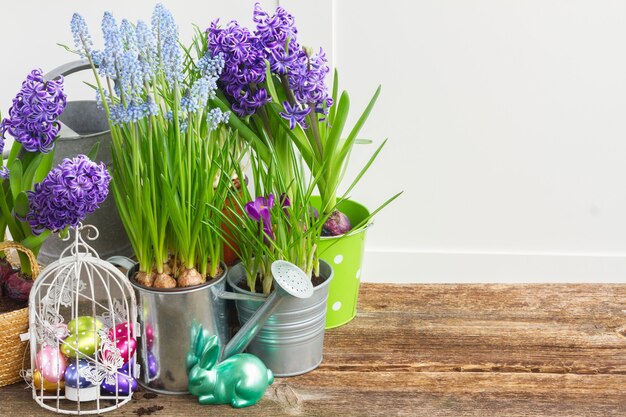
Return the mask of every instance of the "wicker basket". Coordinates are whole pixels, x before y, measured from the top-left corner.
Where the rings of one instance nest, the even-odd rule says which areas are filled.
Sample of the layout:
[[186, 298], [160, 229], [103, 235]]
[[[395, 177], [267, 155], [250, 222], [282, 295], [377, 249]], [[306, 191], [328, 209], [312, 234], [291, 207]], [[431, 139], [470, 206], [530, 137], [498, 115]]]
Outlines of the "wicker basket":
[[[5, 313], [0, 313], [0, 387], [21, 381], [20, 370], [30, 368], [30, 356], [25, 354], [27, 347], [27, 342], [21, 342], [20, 334], [28, 332], [29, 320], [28, 306], [21, 309]], [[31, 275], [34, 280], [40, 272], [39, 266], [34, 255], [29, 249], [18, 243], [14, 242], [2, 242], [0, 245], [0, 251], [5, 251], [12, 249], [22, 252], [28, 257], [31, 265]]]

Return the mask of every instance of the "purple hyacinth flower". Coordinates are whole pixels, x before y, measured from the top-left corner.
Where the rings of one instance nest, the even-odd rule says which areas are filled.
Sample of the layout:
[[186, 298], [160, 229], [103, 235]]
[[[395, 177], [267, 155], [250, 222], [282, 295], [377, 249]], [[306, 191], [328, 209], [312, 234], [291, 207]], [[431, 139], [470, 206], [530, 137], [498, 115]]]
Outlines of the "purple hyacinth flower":
[[249, 217], [254, 220], [262, 223], [263, 229], [266, 235], [273, 239], [275, 238], [272, 228], [271, 217], [270, 211], [273, 207], [275, 198], [271, 192], [268, 197], [258, 197], [253, 201], [247, 203], [244, 208]]
[[10, 177], [10, 173], [7, 167], [0, 167], [0, 178], [5, 179], [9, 179]]
[[82, 154], [72, 159], [65, 159], [46, 176], [42, 182], [35, 184], [34, 191], [28, 191], [30, 210], [26, 217], [34, 234], [39, 235], [46, 229], [56, 232], [63, 230], [66, 226], [75, 226], [89, 214], [96, 210], [108, 195], [108, 187], [111, 178], [103, 162], [97, 165]]
[[66, 96], [63, 89], [63, 78], [48, 81], [44, 81], [43, 72], [38, 68], [29, 73], [20, 90], [14, 99], [7, 118], [4, 118], [0, 124], [0, 134], [3, 144], [7, 132], [29, 152], [35, 152], [48, 153], [53, 149], [54, 143], [60, 129], [60, 125], [57, 120], [58, 116], [64, 111], [66, 104]]
[[302, 109], [296, 104], [292, 107], [286, 100], [283, 104], [286, 112], [279, 112], [280, 116], [289, 121], [289, 125], [292, 130], [296, 127], [296, 124], [300, 124], [305, 129], [305, 118], [311, 110], [310, 108]]

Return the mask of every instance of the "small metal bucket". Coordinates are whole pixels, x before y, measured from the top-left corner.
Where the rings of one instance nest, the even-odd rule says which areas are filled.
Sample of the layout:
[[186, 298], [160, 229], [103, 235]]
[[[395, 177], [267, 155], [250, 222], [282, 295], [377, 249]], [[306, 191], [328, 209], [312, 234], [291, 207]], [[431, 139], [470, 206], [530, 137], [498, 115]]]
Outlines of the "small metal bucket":
[[149, 390], [166, 394], [188, 394], [188, 380], [186, 364], [186, 357], [189, 346], [191, 329], [194, 324], [200, 325], [214, 335], [218, 336], [221, 347], [228, 341], [228, 323], [226, 311], [226, 301], [218, 296], [225, 288], [226, 265], [221, 263], [223, 272], [221, 276], [202, 285], [188, 288], [156, 289], [138, 284], [133, 277], [138, 268], [136, 264], [129, 270], [127, 275], [136, 292], [141, 330], [138, 356], [140, 367], [139, 383]]
[[[65, 109], [59, 118], [61, 124], [60, 137], [55, 140], [55, 153], [53, 161], [54, 166], [58, 164], [65, 158], [72, 158], [79, 154], [87, 154], [96, 143], [100, 143], [96, 162], [102, 161], [110, 168], [112, 164], [111, 137], [106, 113], [97, 107], [95, 100], [68, 101]], [[133, 252], [131, 245], [119, 216], [112, 192], [98, 210], [86, 217], [83, 223], [94, 225], [99, 231], [99, 239], [91, 244], [102, 258], [118, 255], [131, 256]], [[57, 260], [62, 252], [67, 246], [67, 242], [63, 242], [58, 236], [53, 235], [44, 242], [38, 255], [38, 260], [45, 265]], [[74, 61], [59, 67], [51, 71], [44, 76], [47, 81], [61, 76], [66, 76], [79, 71], [90, 69], [89, 64], [83, 61]]]
[[[314, 293], [312, 297], [307, 299], [290, 298], [279, 305], [247, 347], [247, 352], [259, 357], [272, 372], [278, 377], [285, 377], [299, 375], [315, 369], [322, 362], [322, 358], [326, 313], [329, 285], [333, 277], [333, 268], [324, 261], [320, 261], [320, 274], [326, 279], [323, 283], [314, 288]], [[238, 283], [246, 279], [245, 270], [242, 264], [238, 264], [230, 268], [227, 280], [233, 291], [247, 296], [255, 294], [239, 288]], [[237, 300], [236, 303], [240, 324], [246, 323], [263, 303], [259, 301], [243, 300]]]

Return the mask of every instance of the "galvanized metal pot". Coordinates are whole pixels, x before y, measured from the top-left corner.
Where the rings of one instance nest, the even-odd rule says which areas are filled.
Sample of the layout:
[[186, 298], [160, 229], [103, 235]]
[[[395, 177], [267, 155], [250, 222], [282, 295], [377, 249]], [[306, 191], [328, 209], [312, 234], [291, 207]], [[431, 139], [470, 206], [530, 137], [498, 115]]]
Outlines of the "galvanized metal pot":
[[[278, 377], [285, 377], [299, 375], [313, 370], [322, 362], [323, 344], [325, 328], [326, 307], [328, 296], [328, 289], [333, 277], [333, 269], [328, 263], [320, 261], [320, 273], [326, 280], [315, 288], [312, 298], [300, 299], [294, 298], [284, 301], [269, 318], [256, 336], [248, 346], [247, 352], [259, 357], [272, 372]], [[247, 295], [254, 294], [238, 287], [238, 283], [246, 279], [245, 270], [242, 264], [238, 264], [230, 268], [227, 278], [229, 284], [235, 292]], [[237, 300], [236, 303], [240, 324], [246, 323], [261, 305], [261, 301]]]
[[217, 335], [221, 346], [224, 346], [228, 339], [228, 323], [226, 311], [226, 301], [217, 295], [225, 290], [226, 265], [222, 263], [223, 275], [202, 285], [187, 288], [155, 289], [138, 284], [133, 277], [138, 268], [136, 265], [128, 271], [128, 277], [137, 295], [139, 321], [141, 329], [138, 350], [140, 369], [139, 383], [149, 390], [166, 394], [188, 394], [188, 380], [186, 364], [186, 357], [189, 347], [192, 325], [200, 325], [213, 335]]

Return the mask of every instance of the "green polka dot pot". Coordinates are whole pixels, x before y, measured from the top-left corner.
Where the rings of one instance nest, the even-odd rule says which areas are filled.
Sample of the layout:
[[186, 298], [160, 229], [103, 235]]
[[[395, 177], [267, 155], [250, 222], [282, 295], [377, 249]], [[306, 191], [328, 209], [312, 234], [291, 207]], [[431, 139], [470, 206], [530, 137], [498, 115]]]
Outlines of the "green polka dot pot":
[[[330, 264], [334, 271], [334, 278], [330, 284], [326, 318], [326, 329], [338, 327], [347, 323], [356, 316], [358, 296], [367, 229], [367, 225], [356, 230], [352, 230], [347, 236], [331, 237], [322, 237], [318, 243], [321, 258]], [[338, 205], [338, 209], [348, 217], [352, 225], [357, 225], [369, 216], [369, 212], [367, 208], [360, 204], [351, 200], [345, 200]], [[319, 209], [320, 201], [318, 197], [313, 197], [313, 205]]]

